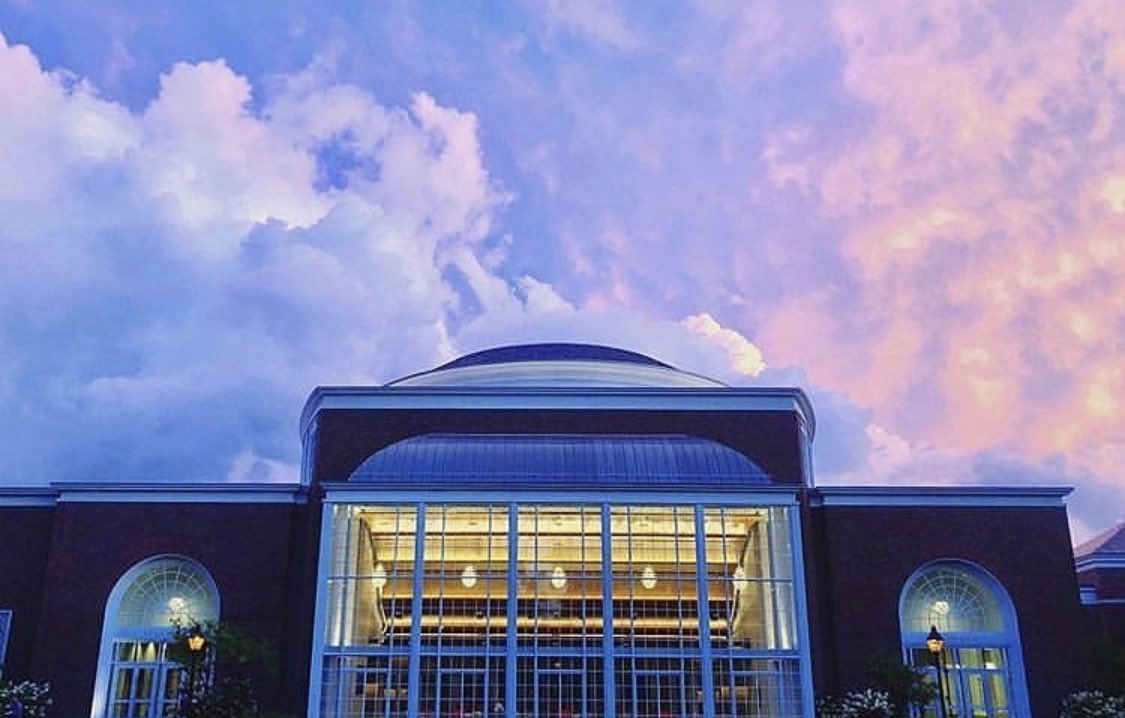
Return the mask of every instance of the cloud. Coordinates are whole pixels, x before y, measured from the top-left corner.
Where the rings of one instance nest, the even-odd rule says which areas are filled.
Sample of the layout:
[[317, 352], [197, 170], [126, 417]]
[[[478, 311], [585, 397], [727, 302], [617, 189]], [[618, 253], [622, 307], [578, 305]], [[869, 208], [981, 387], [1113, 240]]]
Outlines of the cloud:
[[728, 354], [732, 366], [740, 374], [751, 377], [759, 376], [766, 368], [761, 351], [753, 344], [735, 330], [721, 326], [710, 314], [706, 312], [685, 317], [681, 322], [687, 329], [709, 341], [719, 345]]
[[635, 50], [643, 44], [643, 38], [629, 27], [621, 16], [613, 2], [609, 0], [547, 0], [537, 4], [541, 6], [550, 25], [576, 34], [597, 43], [619, 51]]
[[[1121, 507], [1124, 276], [1122, 79], [1125, 74], [1125, 14], [1112, 0], [957, 2], [907, 10], [879, 1], [729, 3], [700, 0], [657, 8], [630, 2], [526, 3], [498, 8], [402, 6], [365, 14], [348, 7], [273, 14], [274, 34], [228, 22], [175, 42], [147, 16], [88, 17], [90, 42], [0, 47], [0, 86], [28, 100], [0, 120], [0, 250], [15, 260], [0, 265], [0, 394], [12, 401], [21, 465], [60, 470], [57, 445], [42, 438], [68, 432], [87, 452], [69, 467], [150, 467], [127, 437], [142, 436], [150, 460], [191, 467], [205, 441], [220, 448], [204, 473], [226, 477], [237, 456], [287, 461], [295, 445], [289, 418], [313, 382], [385, 380], [492, 343], [580, 338], [624, 345], [731, 383], [788, 383], [806, 386], [818, 410], [817, 474], [825, 480], [1007, 482], [1057, 476], [1082, 486], [1073, 505], [1087, 524], [1101, 519], [1100, 506]], [[74, 16], [43, 6], [12, 26], [75, 26]], [[737, 371], [735, 362], [751, 345], [770, 366], [754, 377]], [[719, 325], [706, 338], [680, 323], [684, 316]], [[175, 427], [189, 423], [216, 427], [196, 440]], [[184, 9], [167, 26], [189, 28], [195, 16]], [[105, 67], [113, 55], [126, 59], [118, 76]]]
[[[0, 119], [0, 187], [6, 188], [0, 234], [5, 259], [0, 292], [0, 389], [9, 408], [0, 422], [11, 441], [1, 458], [0, 473], [8, 480], [87, 478], [170, 480], [200, 478], [258, 479], [291, 476], [298, 445], [293, 421], [305, 394], [317, 383], [364, 382], [407, 373], [451, 352], [450, 326], [472, 314], [472, 302], [446, 280], [446, 270], [486, 252], [492, 214], [507, 201], [484, 167], [475, 118], [418, 93], [407, 108], [384, 107], [363, 90], [330, 82], [313, 70], [292, 76], [258, 99], [250, 82], [221, 61], [178, 64], [162, 77], [158, 95], [139, 112], [100, 99], [86, 83], [43, 70], [27, 47], [0, 45], [0, 77], [10, 87], [29, 88], [19, 110]], [[350, 153], [333, 186], [322, 186], [326, 147], [333, 141]], [[530, 288], [536, 309], [545, 305], [549, 290]]]

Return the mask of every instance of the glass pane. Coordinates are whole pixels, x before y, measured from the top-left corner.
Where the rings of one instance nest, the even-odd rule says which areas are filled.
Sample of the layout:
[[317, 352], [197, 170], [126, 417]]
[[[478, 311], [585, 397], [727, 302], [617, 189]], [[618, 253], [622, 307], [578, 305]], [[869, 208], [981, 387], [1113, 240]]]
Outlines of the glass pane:
[[612, 543], [613, 610], [615, 641], [621, 645], [671, 646], [698, 645], [698, 612], [694, 508], [689, 507], [615, 507], [611, 509]]
[[152, 697], [153, 687], [154, 671], [150, 668], [137, 669], [137, 679], [135, 684], [134, 697], [147, 700]]
[[[324, 588], [327, 607], [321, 714], [331, 718], [396, 718], [410, 713], [427, 718], [497, 718], [510, 712], [521, 717], [604, 716], [612, 706], [620, 717], [702, 716], [716, 702], [720, 716], [800, 715], [801, 703], [789, 510], [693, 505], [429, 504], [423, 506], [336, 506], [327, 540], [331, 557]], [[713, 694], [704, 694], [703, 641], [710, 641], [711, 668], [720, 679]], [[700, 610], [701, 591], [708, 593], [709, 612]], [[606, 694], [606, 677], [613, 677], [613, 690]]]
[[1003, 711], [1006, 713], [1008, 706], [1007, 686], [1005, 676], [998, 674], [991, 674], [989, 677], [990, 688], [992, 703], [998, 712]]
[[602, 552], [600, 507], [566, 506], [530, 506], [520, 508], [518, 516], [517, 609], [518, 640], [521, 645], [575, 646], [599, 645], [602, 631]]
[[116, 676], [114, 682], [114, 691], [113, 695], [115, 699], [122, 699], [129, 698], [132, 694], [132, 689], [133, 669], [129, 668], [121, 668], [116, 671]]
[[796, 646], [796, 622], [790, 566], [781, 563], [792, 560], [786, 513], [782, 510], [766, 510], [751, 508], [709, 508], [705, 510], [708, 589], [712, 643], [762, 649], [790, 649]]
[[984, 716], [986, 712], [985, 710], [984, 679], [980, 674], [969, 674], [966, 678], [970, 707], [974, 716]]
[[962, 668], [982, 668], [984, 664], [981, 649], [973, 648], [963, 648], [957, 651], [958, 662]]
[[906, 590], [901, 619], [903, 631], [925, 633], [933, 626], [947, 636], [960, 632], [1003, 632], [1005, 628], [1004, 616], [998, 599], [992, 587], [974, 573], [958, 566], [938, 566], [927, 571], [913, 580]]
[[983, 666], [987, 669], [993, 670], [997, 669], [1001, 669], [1006, 666], [1006, 662], [1003, 649], [994, 648], [986, 648], [982, 650]]

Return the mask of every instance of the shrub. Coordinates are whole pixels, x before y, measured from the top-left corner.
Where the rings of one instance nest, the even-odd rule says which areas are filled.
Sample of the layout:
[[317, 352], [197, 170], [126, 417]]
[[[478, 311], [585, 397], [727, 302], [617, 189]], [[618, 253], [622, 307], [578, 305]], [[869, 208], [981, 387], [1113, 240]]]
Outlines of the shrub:
[[1060, 718], [1125, 718], [1125, 697], [1116, 697], [1104, 694], [1099, 690], [1074, 692], [1064, 700], [1060, 714]]
[[839, 698], [829, 697], [824, 697], [818, 700], [816, 706], [816, 712], [817, 718], [895, 718], [890, 698], [885, 691], [870, 689], [859, 691], [852, 691]]
[[22, 709], [22, 717], [27, 718], [44, 718], [53, 701], [49, 695], [50, 688], [49, 683], [38, 683], [31, 681], [24, 681], [16, 683], [0, 682], [0, 717], [9, 718], [14, 715], [19, 715], [14, 707], [17, 703]]

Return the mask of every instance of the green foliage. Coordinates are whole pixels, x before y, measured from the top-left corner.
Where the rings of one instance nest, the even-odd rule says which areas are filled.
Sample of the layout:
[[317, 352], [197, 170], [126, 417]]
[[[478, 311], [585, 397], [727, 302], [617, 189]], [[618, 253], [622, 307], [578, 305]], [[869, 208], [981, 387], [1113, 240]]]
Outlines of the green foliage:
[[1093, 687], [1109, 692], [1125, 690], [1125, 645], [1106, 637], [1101, 637], [1094, 641], [1092, 647], [1092, 659], [1094, 675]]
[[925, 680], [925, 672], [918, 668], [904, 664], [900, 660], [886, 656], [882, 656], [869, 661], [868, 668], [872, 686], [888, 695], [895, 718], [907, 718], [911, 713], [911, 707], [920, 711], [938, 699], [938, 689], [934, 682]]
[[1125, 697], [1115, 697], [1096, 691], [1084, 691], [1073, 693], [1064, 700], [1060, 714], [1060, 718], [1125, 718]]
[[[25, 718], [45, 718], [53, 701], [49, 694], [50, 690], [49, 682], [39, 683], [27, 680], [18, 682], [0, 682], [0, 718], [9, 718], [14, 715], [21, 715]], [[22, 709], [22, 714], [16, 712], [17, 703]]]
[[[169, 657], [186, 667], [185, 673], [173, 718], [256, 718], [260, 716], [254, 692], [255, 683], [262, 680], [275, 680], [277, 670], [276, 649], [268, 642], [233, 625], [210, 622], [202, 624], [175, 623], [173, 642], [169, 649]], [[187, 641], [194, 631], [199, 632], [205, 640], [203, 649], [193, 656]]]
[[864, 690], [847, 692], [843, 697], [824, 697], [818, 700], [816, 706], [816, 718], [895, 718], [890, 698], [886, 692], [869, 688]]

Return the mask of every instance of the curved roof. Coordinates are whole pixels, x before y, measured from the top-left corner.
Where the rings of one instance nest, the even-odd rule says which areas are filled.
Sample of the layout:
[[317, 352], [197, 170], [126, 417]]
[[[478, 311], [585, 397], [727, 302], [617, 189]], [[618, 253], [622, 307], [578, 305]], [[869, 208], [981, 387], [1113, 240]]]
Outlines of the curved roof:
[[668, 365], [640, 353], [608, 346], [576, 343], [539, 343], [496, 347], [468, 354], [438, 367], [434, 371], [470, 366], [537, 361], [612, 361], [673, 368]]
[[711, 440], [686, 435], [492, 434], [426, 434], [397, 442], [369, 456], [348, 478], [353, 482], [452, 484], [542, 486], [553, 485], [603, 487], [608, 485], [681, 486], [689, 485], [734, 486], [771, 484], [771, 479], [755, 462], [739, 452]]
[[469, 354], [431, 370], [411, 375], [390, 383], [389, 387], [469, 387], [641, 387], [720, 388], [722, 384], [708, 378], [682, 371], [640, 353], [601, 345], [570, 343], [540, 343], [497, 347]]

